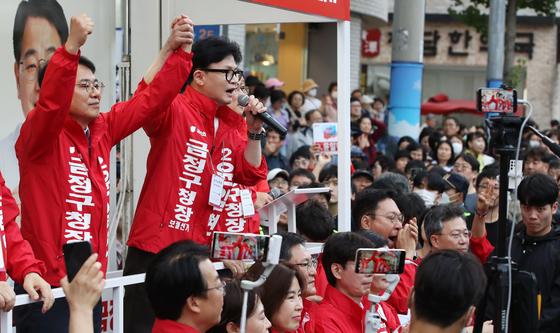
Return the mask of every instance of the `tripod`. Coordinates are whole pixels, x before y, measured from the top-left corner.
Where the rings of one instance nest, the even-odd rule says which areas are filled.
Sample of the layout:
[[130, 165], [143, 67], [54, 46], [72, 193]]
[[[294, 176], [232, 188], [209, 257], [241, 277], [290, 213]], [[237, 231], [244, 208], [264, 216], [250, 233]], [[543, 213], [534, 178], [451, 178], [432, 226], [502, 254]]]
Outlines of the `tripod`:
[[488, 282], [484, 297], [476, 309], [476, 319], [474, 329], [475, 333], [481, 333], [487, 307], [491, 303], [493, 307], [494, 332], [506, 333], [506, 320], [509, 297], [510, 281], [511, 275], [511, 284], [516, 286], [523, 285], [528, 289], [519, 288], [511, 294], [513, 310], [518, 315], [512, 317], [515, 324], [510, 326], [513, 332], [524, 332], [531, 333], [537, 331], [537, 316], [530, 316], [531, 312], [537, 314], [536, 305], [536, 280], [533, 274], [523, 271], [519, 271], [516, 265], [512, 264], [510, 273], [509, 257], [507, 257], [506, 236], [508, 189], [508, 173], [511, 160], [515, 159], [516, 144], [523, 118], [504, 116], [489, 119], [488, 124], [491, 129], [491, 146], [496, 147], [496, 151], [500, 156], [499, 203], [498, 238], [495, 250], [496, 255], [490, 258], [485, 266]]
[[365, 333], [377, 333], [381, 326], [382, 321], [379, 315], [376, 310], [376, 306], [381, 302], [386, 301], [390, 296], [396, 287], [401, 277], [397, 274], [387, 274], [386, 277], [387, 281], [390, 283], [388, 288], [386, 290], [381, 296], [372, 294], [368, 294], [368, 299], [371, 303], [370, 311], [367, 312], [365, 318]]

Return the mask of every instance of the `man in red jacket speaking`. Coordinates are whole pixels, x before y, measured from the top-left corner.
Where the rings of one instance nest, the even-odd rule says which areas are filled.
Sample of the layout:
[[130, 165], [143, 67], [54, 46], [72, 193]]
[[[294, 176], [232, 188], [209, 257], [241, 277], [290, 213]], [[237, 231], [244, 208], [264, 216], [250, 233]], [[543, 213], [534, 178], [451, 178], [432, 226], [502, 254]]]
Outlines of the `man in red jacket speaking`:
[[[62, 278], [66, 275], [62, 249], [64, 244], [77, 241], [90, 241], [94, 252], [98, 252], [103, 272], [107, 271], [108, 228], [110, 181], [109, 175], [110, 153], [111, 147], [144, 125], [147, 119], [156, 117], [159, 107], [169, 105], [181, 88], [187, 77], [191, 64], [190, 46], [193, 38], [192, 22], [186, 18], [181, 18], [174, 28], [162, 51], [165, 55], [166, 62], [148, 87], [128, 101], [114, 105], [108, 113], [98, 113], [103, 85], [95, 76], [95, 68], [92, 62], [80, 55], [80, 49], [94, 29], [92, 20], [84, 14], [71, 19], [70, 33], [66, 44], [55, 51], [44, 72], [43, 81], [39, 75], [41, 87], [39, 100], [24, 122], [16, 146], [16, 153], [19, 161], [22, 210], [22, 234], [30, 243], [38, 259], [42, 260], [46, 266], [45, 280], [52, 286], [59, 286]], [[68, 304], [60, 299], [47, 314], [41, 315], [33, 305], [27, 306], [18, 331], [33, 332], [66, 332], [68, 328]], [[100, 303], [94, 312], [95, 331], [100, 331], [101, 308]]]
[[[193, 44], [193, 66], [185, 92], [177, 96], [170, 107], [165, 108], [143, 128], [150, 138], [151, 146], [147, 163], [147, 172], [139, 199], [128, 243], [129, 247], [124, 270], [125, 275], [143, 273], [157, 252], [173, 243], [182, 240], [193, 240], [201, 244], [209, 245], [211, 237], [207, 232], [215, 222], [216, 212], [225, 207], [228, 192], [234, 183], [251, 186], [266, 177], [267, 167], [261, 151], [260, 140], [263, 136], [261, 120], [255, 117], [257, 113], [266, 112], [265, 106], [252, 96], [244, 110], [246, 116], [247, 140], [226, 140], [220, 132], [242, 128], [242, 117], [236, 122], [223, 120], [234, 111], [227, 107], [231, 102], [243, 74], [237, 65], [241, 60], [241, 53], [238, 45], [223, 38], [208, 38]], [[142, 286], [129, 286], [125, 295], [125, 332], [150, 332], [154, 316], [145, 292]], [[151, 85], [151, 72], [143, 80]], [[152, 68], [157, 69], [162, 60], [157, 60]]]

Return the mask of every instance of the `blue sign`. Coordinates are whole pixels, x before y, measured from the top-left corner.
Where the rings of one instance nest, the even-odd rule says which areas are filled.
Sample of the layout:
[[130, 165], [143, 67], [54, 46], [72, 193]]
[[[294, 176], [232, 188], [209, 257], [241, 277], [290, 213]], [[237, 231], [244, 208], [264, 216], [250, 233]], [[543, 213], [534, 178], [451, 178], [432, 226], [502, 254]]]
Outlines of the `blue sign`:
[[195, 42], [199, 40], [205, 39], [209, 37], [216, 36], [220, 36], [220, 25], [195, 25], [194, 31], [195, 37]]

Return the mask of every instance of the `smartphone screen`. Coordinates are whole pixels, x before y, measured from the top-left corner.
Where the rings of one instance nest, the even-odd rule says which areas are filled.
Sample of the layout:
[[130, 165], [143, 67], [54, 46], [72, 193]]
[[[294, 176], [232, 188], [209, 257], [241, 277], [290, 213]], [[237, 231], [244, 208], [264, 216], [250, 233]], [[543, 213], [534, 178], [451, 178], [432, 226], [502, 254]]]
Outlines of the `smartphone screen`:
[[63, 246], [63, 250], [66, 268], [67, 273], [69, 282], [72, 281], [75, 276], [85, 261], [91, 256], [92, 252], [91, 244], [86, 241], [81, 242], [76, 242], [65, 244]]
[[477, 92], [477, 107], [479, 111], [486, 113], [492, 112], [497, 113], [514, 113], [517, 109], [517, 92], [514, 90], [507, 90], [496, 88], [480, 88]]
[[405, 250], [383, 249], [371, 249], [358, 249], [356, 253], [355, 268], [355, 273], [366, 274], [400, 274], [404, 272]]
[[253, 234], [234, 233], [214, 232], [213, 237], [211, 255], [212, 259], [223, 260], [233, 260], [256, 261], [266, 261], [269, 241], [269, 236]]

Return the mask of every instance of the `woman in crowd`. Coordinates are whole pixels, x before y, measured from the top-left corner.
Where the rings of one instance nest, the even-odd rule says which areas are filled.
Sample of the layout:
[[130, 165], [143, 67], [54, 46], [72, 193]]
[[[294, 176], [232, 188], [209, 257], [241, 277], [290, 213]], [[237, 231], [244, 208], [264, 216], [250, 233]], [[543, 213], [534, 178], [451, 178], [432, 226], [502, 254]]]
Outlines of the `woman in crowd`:
[[[368, 116], [362, 116], [357, 122], [360, 132], [359, 136], [356, 137], [354, 144], [360, 147], [366, 156], [367, 160], [370, 165], [376, 160], [377, 154], [376, 144], [380, 137], [385, 134], [386, 130], [386, 126], [383, 122], [373, 119]], [[376, 127], [374, 130], [374, 126]]]
[[[297, 269], [291, 265], [283, 263], [275, 266], [264, 284], [258, 288], [258, 293], [263, 304], [266, 317], [271, 321], [272, 327], [271, 332], [276, 333], [292, 332], [298, 329], [301, 323], [303, 306], [302, 297], [302, 287], [306, 285], [305, 279]], [[247, 274], [250, 280], [257, 280], [264, 270], [262, 264], [258, 263], [253, 265]]]
[[[238, 280], [232, 280], [226, 283], [225, 289], [224, 302], [220, 323], [209, 330], [208, 333], [236, 333], [240, 331], [240, 321], [243, 303], [243, 291]], [[255, 291], [248, 291], [247, 308], [246, 333], [267, 333], [271, 326], [270, 322], [265, 315], [263, 304]]]
[[486, 147], [486, 143], [484, 135], [478, 132], [477, 132], [467, 134], [467, 148], [466, 153], [470, 154], [476, 158], [480, 165], [480, 172], [484, 167], [484, 166], [492, 164], [496, 160], [485, 153]]
[[305, 97], [303, 93], [299, 91], [293, 91], [288, 95], [287, 102], [288, 102], [287, 109], [290, 115], [291, 120], [292, 124], [291, 129], [292, 132], [297, 130], [301, 126], [305, 126], [306, 124], [305, 118], [303, 113], [301, 109], [305, 102]]
[[434, 164], [439, 166], [443, 168], [446, 172], [450, 172], [452, 170], [453, 164], [455, 157], [453, 150], [452, 144], [446, 140], [441, 140], [436, 146], [434, 160]]

